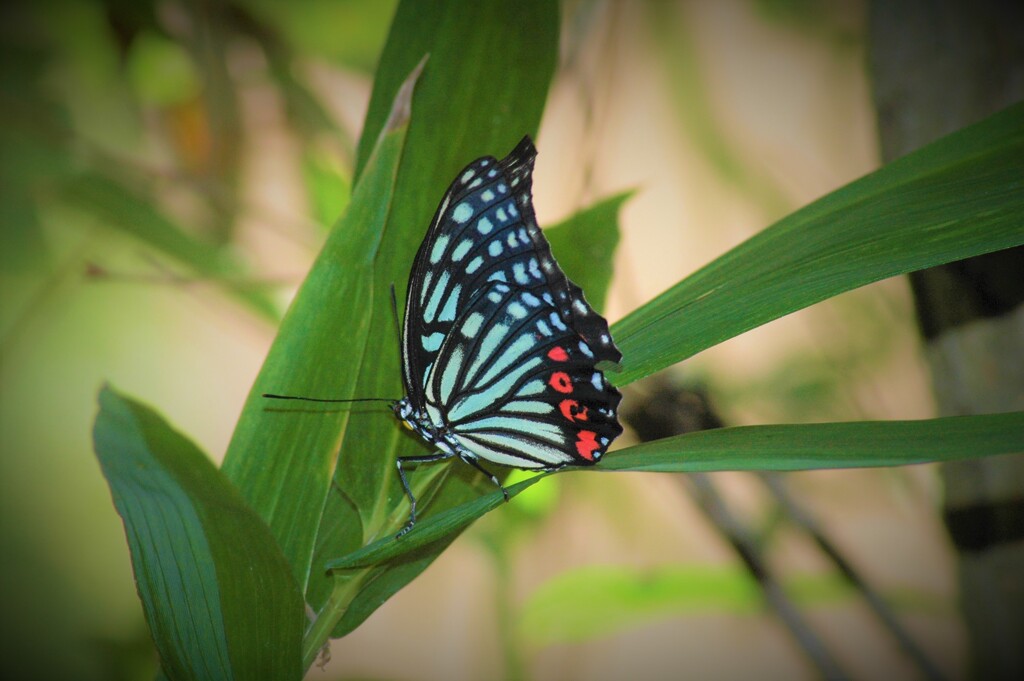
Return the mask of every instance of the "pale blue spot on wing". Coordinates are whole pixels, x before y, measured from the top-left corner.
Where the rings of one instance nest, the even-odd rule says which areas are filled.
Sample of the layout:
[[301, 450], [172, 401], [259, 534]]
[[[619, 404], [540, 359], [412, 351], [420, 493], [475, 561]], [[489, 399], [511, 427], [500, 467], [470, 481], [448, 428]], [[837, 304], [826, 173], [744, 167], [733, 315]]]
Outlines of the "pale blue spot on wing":
[[604, 383], [602, 374], [598, 372], [593, 372], [591, 379], [591, 383], [597, 391], [602, 392], [604, 389]]
[[481, 199], [486, 202], [492, 201], [495, 197], [494, 192], [488, 189], [484, 191], [481, 195]]
[[498, 450], [488, 445], [467, 437], [462, 437], [455, 433], [454, 437], [461, 447], [470, 452], [477, 458], [503, 465], [521, 468], [544, 468], [551, 464], [545, 463], [540, 463]]
[[429, 419], [435, 427], [440, 427], [443, 423], [442, 415], [437, 407], [429, 402], [426, 402], [425, 407]]
[[[504, 448], [519, 451], [526, 455], [539, 459], [547, 465], [557, 465], [570, 462], [571, 456], [557, 448], [537, 441], [496, 433], [479, 433], [473, 435], [473, 438], [498, 448]], [[514, 459], [518, 457], [500, 452], [496, 453], [503, 458]], [[493, 458], [487, 457], [497, 463], [504, 463], [496, 457]], [[514, 463], [509, 465], [523, 467], [523, 463]], [[529, 464], [536, 467], [541, 467], [537, 464]]]
[[479, 381], [479, 383], [485, 384], [490, 382], [507, 370], [511, 365], [519, 361], [525, 355], [536, 345], [536, 341], [532, 334], [523, 334], [513, 341], [488, 368], [486, 372]]
[[476, 336], [484, 320], [484, 316], [476, 311], [468, 316], [462, 325], [462, 334], [468, 338], [472, 338]]
[[524, 306], [517, 302], [513, 302], [509, 304], [508, 309], [509, 314], [516, 319], [523, 319], [527, 315], [527, 311]]
[[461, 261], [463, 258], [473, 246], [473, 242], [469, 239], [465, 239], [459, 243], [452, 253], [451, 259], [456, 262]]
[[[449, 410], [449, 418], [451, 422], [457, 422], [478, 412], [493, 408], [496, 402], [513, 389], [522, 376], [541, 364], [541, 358], [535, 357], [517, 367], [487, 389], [467, 393], [458, 400]], [[544, 383], [538, 380], [529, 383], [540, 383], [538, 393], [543, 391]], [[470, 368], [470, 376], [476, 370]], [[524, 395], [522, 388], [518, 395]], [[532, 389], [538, 389], [535, 385]]]
[[444, 334], [440, 332], [436, 332], [426, 336], [422, 336], [421, 341], [422, 347], [429, 352], [436, 352], [440, 347], [444, 339]]
[[463, 202], [454, 208], [452, 215], [452, 219], [459, 224], [463, 224], [469, 220], [473, 213], [473, 209], [467, 202]]
[[489, 243], [488, 248], [488, 253], [493, 257], [497, 257], [501, 254], [503, 250], [503, 246], [501, 242], [497, 239]]
[[557, 312], [552, 312], [549, 316], [549, 320], [553, 326], [557, 329], [564, 332], [567, 328], [566, 326], [559, 316]]
[[450, 354], [441, 376], [440, 391], [440, 402], [443, 404], [449, 400], [459, 372], [463, 363], [463, 347], [457, 346]]
[[520, 262], [513, 263], [513, 275], [516, 282], [522, 285], [526, 285], [529, 284], [530, 280], [526, 272], [526, 268], [524, 264]]
[[452, 289], [445, 302], [443, 309], [438, 317], [438, 321], [443, 322], [449, 322], [454, 321], [457, 311], [461, 290], [461, 286], [455, 285]]
[[433, 264], [437, 264], [441, 259], [446, 249], [450, 239], [449, 235], [445, 234], [440, 236], [435, 243], [431, 251], [430, 258], [430, 262]]
[[477, 271], [483, 262], [483, 256], [477, 256], [469, 262], [466, 268], [466, 272], [469, 274], [472, 274]]
[[537, 394], [541, 394], [545, 391], [546, 385], [541, 379], [536, 379], [530, 382], [526, 382], [515, 395], [524, 397]]
[[429, 270], [424, 277], [421, 289], [420, 304], [422, 305], [425, 301], [426, 296], [427, 292], [430, 288], [431, 283], [433, 279], [433, 270]]
[[555, 408], [553, 404], [539, 400], [517, 400], [506, 403], [502, 408], [503, 413], [507, 411], [518, 413], [547, 414], [553, 412]]
[[480, 234], [486, 235], [492, 231], [493, 227], [493, 223], [485, 216], [479, 219], [477, 224], [477, 228]]
[[528, 305], [532, 307], [536, 307], [540, 305], [541, 302], [539, 298], [527, 291], [522, 293], [521, 299]]
[[[481, 342], [480, 346], [477, 350], [477, 354], [469, 370], [467, 377], [468, 380], [474, 380], [474, 378], [482, 366], [491, 362], [493, 354], [503, 341], [509, 330], [508, 326], [501, 324], [495, 324], [486, 333]], [[495, 293], [496, 292], [492, 292], [489, 297]]]
[[564, 445], [565, 441], [563, 433], [557, 426], [532, 419], [522, 417], [504, 416], [490, 416], [460, 425], [459, 430], [465, 433], [474, 433], [478, 431], [493, 430], [503, 430], [522, 431], [526, 436], [545, 440], [556, 446]]
[[441, 273], [438, 281], [423, 312], [423, 318], [428, 323], [433, 322], [439, 304], [446, 291], [449, 280], [449, 275], [446, 271]]

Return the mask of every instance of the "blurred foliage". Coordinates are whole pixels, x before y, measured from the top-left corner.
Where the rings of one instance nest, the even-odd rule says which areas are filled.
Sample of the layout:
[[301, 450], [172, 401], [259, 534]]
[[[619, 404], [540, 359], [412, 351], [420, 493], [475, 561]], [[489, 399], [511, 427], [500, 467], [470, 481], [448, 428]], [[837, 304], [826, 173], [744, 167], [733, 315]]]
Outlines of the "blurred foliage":
[[[753, 615], [765, 613], [761, 590], [754, 576], [738, 565], [709, 566], [681, 565], [648, 569], [624, 566], [590, 566], [564, 572], [537, 588], [522, 607], [518, 622], [520, 637], [533, 648], [598, 639], [637, 625], [671, 617], [691, 616], [706, 613], [727, 613]], [[810, 608], [834, 605], [856, 599], [859, 595], [838, 573], [792, 575], [786, 580], [785, 588], [799, 605]], [[909, 611], [937, 612], [944, 609], [941, 599], [909, 587], [895, 594], [889, 594], [891, 600]]]
[[[129, 576], [122, 530], [110, 535], [110, 498], [88, 453], [87, 428], [97, 373], [129, 375], [141, 382], [158, 371], [173, 380], [167, 357], [146, 356], [177, 333], [159, 289], [190, 289], [197, 283], [261, 325], [280, 318], [279, 296], [260, 277], [261, 264], [236, 232], [242, 213], [267, 213], [242, 193], [240, 179], [247, 154], [258, 153], [261, 140], [247, 138], [252, 125], [241, 94], [265, 87], [283, 106], [306, 181], [309, 220], [269, 214], [262, 222], [333, 226], [348, 200], [354, 133], [338, 123], [308, 75], [318, 61], [365, 76], [377, 61], [394, 2], [305, 3], [316, 15], [274, 2], [189, 3], [124, 0], [55, 0], [41, 3], [4, 3], [0, 9], [0, 362], [4, 389], [0, 411], [0, 537], [6, 557], [0, 574], [5, 598], [1, 668], [9, 678], [152, 679], [156, 659]], [[325, 234], [319, 230], [287, 237], [300, 243], [319, 242]], [[44, 413], [59, 418], [60, 428], [44, 420]]]

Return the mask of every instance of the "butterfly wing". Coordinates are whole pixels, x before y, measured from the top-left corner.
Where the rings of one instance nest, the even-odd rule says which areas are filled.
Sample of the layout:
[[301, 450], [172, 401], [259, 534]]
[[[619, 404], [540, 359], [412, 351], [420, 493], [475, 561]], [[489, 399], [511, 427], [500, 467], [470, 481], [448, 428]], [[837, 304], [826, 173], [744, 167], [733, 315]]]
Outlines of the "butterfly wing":
[[482, 158], [469, 165], [449, 188], [413, 265], [403, 337], [403, 374], [411, 405], [427, 414], [434, 429], [447, 433], [460, 450], [482, 459], [523, 468], [552, 468], [571, 463], [595, 463], [621, 431], [615, 413], [621, 396], [594, 365], [601, 361], [619, 362], [621, 355], [610, 338], [607, 322], [590, 307], [579, 288], [563, 274], [536, 222], [531, 196], [532, 172], [536, 151], [527, 136], [505, 159]]

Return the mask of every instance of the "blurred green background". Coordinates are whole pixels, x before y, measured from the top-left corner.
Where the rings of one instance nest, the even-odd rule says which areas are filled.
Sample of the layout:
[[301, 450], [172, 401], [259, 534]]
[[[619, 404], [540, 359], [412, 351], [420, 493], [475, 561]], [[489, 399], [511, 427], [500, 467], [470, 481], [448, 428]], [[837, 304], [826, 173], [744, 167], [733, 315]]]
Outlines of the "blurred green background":
[[[355, 146], [394, 3], [376, 0], [279, 3], [262, 0], [208, 3], [72, 0], [5, 4], [0, 13], [0, 264], [0, 537], [4, 609], [0, 663], [6, 678], [149, 679], [157, 667], [134, 588], [123, 530], [89, 445], [96, 391], [105, 380], [155, 406], [219, 462], [279, 317], [347, 199]], [[541, 224], [552, 224], [603, 197], [635, 188], [622, 213], [623, 232], [606, 316], [614, 320], [779, 217], [878, 166], [873, 113], [864, 67], [865, 9], [861, 4], [731, 0], [724, 2], [563, 2], [562, 56], [540, 134], [535, 199]], [[332, 661], [310, 678], [666, 678], [685, 668], [693, 678], [816, 678], [816, 671], [771, 613], [722, 534], [677, 478], [666, 476], [558, 476], [474, 527], [417, 580], [352, 635], [332, 645]], [[717, 414], [730, 424], [927, 417], [934, 411], [904, 282], [888, 280], [780, 320], [704, 353], [673, 373], [672, 381], [706, 390]], [[789, 476], [790, 490], [894, 606], [921, 645], [953, 679], [965, 668], [964, 634], [956, 611], [952, 555], [937, 513], [938, 486], [930, 467], [893, 471], [821, 472]], [[854, 677], [912, 670], [909, 661], [753, 476], [720, 473], [714, 481], [820, 635]]]

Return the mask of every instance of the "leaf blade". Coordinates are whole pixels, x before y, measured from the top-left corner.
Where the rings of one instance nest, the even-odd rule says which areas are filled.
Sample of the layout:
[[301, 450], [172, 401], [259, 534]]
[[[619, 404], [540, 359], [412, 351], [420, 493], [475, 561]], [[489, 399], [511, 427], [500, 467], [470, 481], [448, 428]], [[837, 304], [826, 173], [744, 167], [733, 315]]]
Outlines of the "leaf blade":
[[[609, 452], [596, 467], [563, 468], [561, 472], [706, 472], [744, 470], [765, 470], [786, 471], [905, 465], [1019, 453], [1024, 452], [1024, 411], [909, 421], [851, 422], [734, 427], [700, 431]], [[400, 558], [458, 531], [503, 503], [501, 492], [494, 492], [420, 521], [400, 542], [388, 537], [327, 563], [330, 569], [348, 569]], [[511, 498], [538, 481], [542, 476], [536, 476], [507, 489]]]
[[104, 387], [99, 396], [100, 408], [94, 429], [95, 450], [125, 526], [140, 598], [164, 667], [171, 679], [235, 678], [301, 679], [300, 646], [304, 620], [302, 596], [270, 531], [210, 461], [198, 449], [151, 410]]
[[1019, 190], [1024, 167], [1024, 104], [1017, 104], [980, 123], [947, 136], [832, 193], [775, 223], [616, 323], [611, 330], [624, 356], [622, 372], [609, 377], [619, 387], [652, 373], [753, 328], [840, 293], [896, 275], [1024, 243], [1024, 193]]

